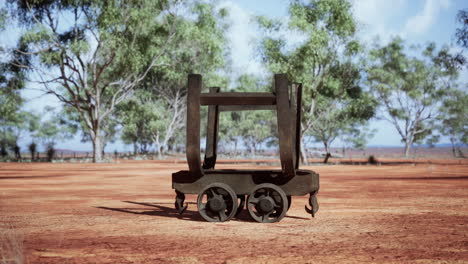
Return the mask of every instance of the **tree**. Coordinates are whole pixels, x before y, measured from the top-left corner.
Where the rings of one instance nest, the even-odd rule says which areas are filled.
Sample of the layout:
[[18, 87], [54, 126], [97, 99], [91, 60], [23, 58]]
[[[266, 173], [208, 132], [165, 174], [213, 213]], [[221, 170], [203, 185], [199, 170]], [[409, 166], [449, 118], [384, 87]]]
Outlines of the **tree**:
[[452, 55], [448, 52], [448, 48], [445, 47], [437, 51], [434, 43], [428, 44], [422, 51], [420, 56], [412, 57], [406, 54], [404, 42], [400, 39], [396, 38], [384, 47], [375, 47], [370, 53], [371, 62], [368, 72], [368, 78], [369, 84], [376, 96], [382, 103], [385, 114], [383, 118], [392, 124], [396, 129], [405, 145], [404, 152], [405, 157], [409, 156], [411, 146], [415, 141], [427, 139], [433, 133], [439, 113], [438, 108], [446, 93], [450, 88], [458, 73], [459, 65]]
[[[23, 98], [21, 98], [20, 91], [24, 86], [24, 75], [19, 68], [11, 64], [7, 55], [4, 59], [5, 51], [4, 47], [0, 47], [0, 53], [2, 61], [0, 61], [0, 140], [1, 156], [4, 157], [8, 154], [7, 149], [9, 148], [13, 149], [17, 157], [19, 156], [19, 148], [17, 142], [23, 123], [22, 118], [27, 114], [21, 111], [21, 107], [23, 103]], [[3, 31], [5, 27], [5, 22], [8, 17], [6, 10], [2, 9], [0, 11], [0, 31]]]
[[[214, 5], [201, 1], [195, 1], [189, 7], [193, 17], [189, 18], [182, 16], [174, 17], [174, 25], [178, 29], [172, 49], [172, 64], [164, 68], [154, 68], [148, 74], [146, 79], [138, 85], [140, 90], [127, 107], [123, 107], [121, 113], [126, 121], [132, 125], [124, 128], [123, 136], [128, 141], [135, 142], [139, 139], [146, 138], [146, 143], [149, 135], [160, 157], [176, 142], [176, 138], [185, 125], [187, 85], [187, 77], [189, 73], [199, 72], [203, 73], [205, 86], [220, 85], [220, 81], [224, 81], [218, 75], [219, 71], [224, 67], [226, 38], [224, 34], [227, 26], [223, 19], [226, 15], [226, 9], [216, 10]], [[124, 113], [128, 111], [135, 111], [141, 114]]]
[[141, 82], [152, 68], [165, 66], [171, 64], [171, 50], [174, 44], [174, 37], [178, 31], [174, 26], [177, 1], [154, 1], [150, 0], [130, 1], [69, 1], [65, 0], [49, 1], [9, 1], [10, 14], [16, 14], [20, 23], [28, 29], [21, 37], [16, 50], [16, 64], [32, 74], [29, 76], [40, 76], [38, 82], [42, 84], [46, 93], [53, 94], [66, 105], [77, 111], [91, 138], [93, 145], [93, 161], [98, 162], [102, 159], [102, 141], [103, 125], [114, 111], [116, 106], [130, 96], [135, 87]]
[[[54, 113], [53, 111], [54, 109], [50, 107], [46, 107], [43, 116], [49, 116], [45, 119], [43, 119], [36, 117], [38, 119], [32, 122], [31, 123], [37, 126], [37, 130], [32, 134], [33, 140], [38, 139], [42, 143], [47, 154], [47, 158], [50, 163], [55, 155], [55, 146], [57, 142], [63, 140], [72, 138], [75, 133], [76, 133], [76, 129], [70, 127], [68, 123], [64, 121], [63, 117], [60, 115], [63, 113]], [[30, 151], [33, 157], [33, 150], [36, 151], [36, 145], [34, 141], [30, 146]]]
[[468, 9], [463, 9], [465, 10], [459, 10], [456, 17], [457, 21], [457, 22], [461, 24], [461, 27], [456, 29], [456, 34], [455, 34], [457, 41], [458, 44], [464, 48], [468, 48]]
[[460, 156], [465, 157], [461, 147], [468, 144], [468, 107], [467, 109], [468, 101], [468, 95], [466, 91], [456, 89], [452, 89], [449, 93], [447, 97], [444, 101], [441, 110], [442, 114], [440, 118], [441, 118], [440, 130], [442, 134], [448, 136], [452, 145], [452, 150], [454, 157]]
[[[301, 155], [303, 163], [307, 163], [307, 154], [304, 143], [307, 136], [312, 136], [318, 141], [323, 143], [327, 154], [324, 162], [327, 162], [330, 155], [330, 144], [347, 128], [357, 122], [365, 122], [374, 115], [375, 101], [363, 88], [359, 86], [361, 68], [357, 67], [358, 56], [360, 52], [360, 45], [355, 36], [356, 30], [356, 22], [351, 13], [351, 4], [344, 0], [315, 0], [305, 1], [295, 0], [290, 3], [289, 12], [290, 18], [289, 25], [260, 16], [257, 20], [267, 34], [261, 41], [259, 53], [271, 72], [280, 73], [287, 73], [290, 79], [296, 82], [303, 83], [303, 110], [301, 146]], [[295, 43], [288, 41], [292, 32], [300, 35], [301, 40]]]
[[355, 126], [348, 127], [343, 133], [340, 138], [342, 142], [342, 154], [345, 158], [347, 148], [352, 148], [360, 150], [365, 150], [367, 144], [370, 139], [374, 136], [377, 131], [376, 129], [371, 129], [367, 126], [363, 126], [357, 123]]
[[[227, 137], [234, 141], [236, 150], [240, 138], [253, 157], [260, 146], [268, 140], [273, 138], [277, 133], [276, 119], [272, 111], [261, 111], [240, 111], [227, 113], [229, 127], [226, 127], [227, 130], [223, 130], [224, 134], [223, 137]], [[268, 91], [268, 85], [259, 78], [250, 74], [243, 74], [238, 77], [233, 91], [238, 92], [264, 92]], [[219, 125], [225, 127], [222, 123]]]
[[122, 125], [122, 131], [121, 138], [124, 143], [129, 144], [133, 144], [134, 148], [134, 154], [143, 153], [147, 153], [152, 142], [151, 135], [153, 129], [154, 131], [154, 122], [161, 122], [161, 125], [165, 126], [164, 119], [161, 120], [157, 113], [164, 113], [164, 109], [159, 108], [152, 100], [147, 103], [139, 101], [147, 97], [142, 94], [148, 94], [143, 91], [139, 91], [132, 99], [125, 102], [118, 107], [116, 114]]

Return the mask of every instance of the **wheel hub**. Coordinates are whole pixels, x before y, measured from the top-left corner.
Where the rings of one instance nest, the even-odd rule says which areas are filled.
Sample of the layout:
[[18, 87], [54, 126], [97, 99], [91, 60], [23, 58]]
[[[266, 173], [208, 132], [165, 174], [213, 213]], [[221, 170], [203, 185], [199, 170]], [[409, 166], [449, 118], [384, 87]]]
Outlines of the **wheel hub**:
[[208, 203], [208, 207], [211, 211], [218, 212], [226, 209], [226, 207], [225, 203], [223, 199], [219, 197], [214, 197], [210, 199], [209, 199]]
[[273, 211], [275, 204], [274, 200], [270, 197], [265, 197], [260, 199], [256, 207], [257, 210], [261, 213], [268, 213], [272, 211]]

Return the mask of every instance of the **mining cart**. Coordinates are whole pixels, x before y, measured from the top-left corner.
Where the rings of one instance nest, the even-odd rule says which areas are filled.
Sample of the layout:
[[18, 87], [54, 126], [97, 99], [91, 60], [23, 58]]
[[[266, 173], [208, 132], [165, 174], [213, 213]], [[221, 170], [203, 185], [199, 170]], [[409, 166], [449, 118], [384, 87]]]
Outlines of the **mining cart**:
[[[241, 212], [245, 205], [251, 217], [258, 222], [267, 223], [280, 221], [285, 215], [291, 204], [291, 196], [301, 196], [309, 194], [309, 204], [312, 208], [304, 207], [308, 213], [314, 216], [318, 209], [318, 205], [316, 195], [319, 189], [319, 175], [311, 170], [299, 170], [302, 84], [289, 83], [286, 74], [274, 74], [274, 93], [243, 93], [223, 92], [217, 87], [210, 88], [208, 93], [201, 93], [202, 87], [202, 76], [197, 74], [189, 74], [188, 79], [186, 141], [186, 153], [189, 170], [183, 170], [172, 174], [172, 186], [176, 193], [175, 207], [181, 215], [187, 208], [187, 204], [184, 205], [185, 194], [198, 194], [197, 204], [200, 215], [209, 222], [221, 222], [230, 220]], [[244, 110], [276, 110], [277, 118], [281, 170], [241, 170], [215, 169], [217, 153], [219, 113], [225, 111], [241, 111]], [[208, 118], [205, 154], [203, 164], [200, 155], [200, 106], [208, 106]]]

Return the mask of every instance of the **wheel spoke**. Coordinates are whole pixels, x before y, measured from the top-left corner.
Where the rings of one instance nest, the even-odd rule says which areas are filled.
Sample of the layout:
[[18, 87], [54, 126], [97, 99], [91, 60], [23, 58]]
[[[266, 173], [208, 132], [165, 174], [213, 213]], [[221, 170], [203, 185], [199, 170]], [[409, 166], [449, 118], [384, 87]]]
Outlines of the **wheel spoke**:
[[214, 197], [218, 195], [214, 192], [214, 188], [211, 188], [210, 190], [212, 197]]
[[269, 213], [262, 215], [262, 222], [266, 221], [264, 220], [267, 219], [268, 219], [271, 213], [270, 211]]
[[219, 212], [219, 217], [220, 221], [224, 221], [228, 218], [224, 210], [223, 210]]
[[260, 198], [256, 198], [252, 196], [248, 199], [248, 203], [251, 204], [255, 205], [259, 202]]

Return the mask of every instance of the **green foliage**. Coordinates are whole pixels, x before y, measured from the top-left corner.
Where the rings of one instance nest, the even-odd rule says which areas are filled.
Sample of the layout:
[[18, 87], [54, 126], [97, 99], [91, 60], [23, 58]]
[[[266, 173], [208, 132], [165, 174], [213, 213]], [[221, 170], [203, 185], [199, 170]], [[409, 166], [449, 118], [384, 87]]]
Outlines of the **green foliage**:
[[139, 90], [134, 98], [118, 109], [119, 115], [123, 120], [123, 130], [122, 137], [125, 142], [138, 145], [141, 151], [147, 151], [150, 144], [154, 143], [160, 155], [180, 141], [184, 141], [183, 136], [184, 119], [186, 110], [187, 78], [188, 73], [203, 73], [205, 87], [218, 86], [227, 83], [227, 79], [218, 75], [218, 71], [224, 67], [225, 61], [225, 49], [226, 39], [224, 35], [226, 25], [224, 19], [226, 10], [217, 12], [213, 5], [202, 1], [193, 1], [189, 6], [193, 16], [188, 18], [184, 16], [173, 16], [172, 21], [173, 25], [177, 28], [171, 52], [171, 63], [163, 68], [154, 68], [147, 74], [147, 78], [138, 86]]
[[76, 131], [73, 126], [69, 126], [69, 123], [66, 122], [64, 116], [60, 113], [53, 113], [54, 108], [46, 107], [45, 111], [41, 116], [47, 116], [46, 120], [34, 115], [30, 115], [32, 120], [28, 122], [31, 136], [33, 139], [33, 145], [35, 140], [39, 140], [43, 144], [45, 149], [49, 149], [53, 147], [58, 141], [62, 141], [67, 139], [71, 139], [74, 135]]
[[[220, 123], [219, 127], [220, 131], [220, 140], [229, 144], [234, 144], [235, 153], [242, 142], [248, 149], [251, 155], [255, 155], [256, 151], [258, 151], [261, 145], [267, 143], [271, 145], [276, 143], [276, 141], [270, 142], [275, 138], [276, 130], [276, 124], [274, 114], [272, 111], [238, 111], [234, 112], [220, 113]], [[244, 74], [237, 78], [235, 86], [232, 91], [235, 92], [266, 92], [269, 86], [256, 76], [248, 74]]]
[[2, 145], [6, 148], [10, 148], [12, 149], [18, 145], [18, 141], [21, 139], [25, 132], [32, 129], [32, 119], [34, 119], [34, 115], [28, 112], [19, 110], [9, 115], [4, 118], [0, 119], [0, 141]]
[[465, 49], [468, 48], [468, 9], [463, 9], [465, 10], [459, 10], [457, 16], [457, 22], [461, 24], [461, 27], [456, 29], [456, 33], [457, 43], [461, 46], [465, 48]]
[[75, 110], [75, 124], [87, 131], [83, 135], [93, 142], [94, 150], [93, 155], [95, 161], [99, 161], [101, 151], [106, 143], [116, 132], [115, 122], [110, 121], [116, 107], [131, 96], [136, 88], [159, 86], [172, 91], [174, 87], [180, 87], [189, 72], [204, 71], [209, 72], [224, 63], [224, 35], [225, 26], [217, 22], [227, 14], [225, 9], [217, 11], [212, 4], [202, 1], [181, 2], [176, 0], [100, 1], [72, 1], [68, 0], [44, 1], [17, 1], [9, 0], [9, 10], [27, 30], [21, 37], [15, 55], [16, 63], [22, 65], [22, 69], [41, 75], [46, 92], [54, 95], [71, 109]]
[[[355, 37], [357, 24], [352, 15], [350, 2], [343, 0], [313, 0], [307, 1], [293, 0], [289, 9], [290, 19], [288, 24], [279, 26], [275, 23], [265, 18], [258, 18], [259, 25], [265, 28], [267, 34], [261, 41], [259, 52], [261, 57], [272, 73], [287, 73], [290, 79], [303, 84], [303, 104], [302, 135], [311, 136], [323, 143], [328, 152], [331, 143], [348, 129], [358, 124], [363, 124], [374, 115], [377, 102], [368, 91], [363, 88], [361, 79], [363, 70], [359, 57], [362, 51], [361, 45]], [[302, 37], [301, 41], [294, 43], [288, 42], [288, 35], [291, 31], [297, 33]]]
[[146, 152], [148, 149], [152, 142], [151, 136], [153, 129], [160, 128], [165, 125], [164, 119], [160, 120], [160, 114], [164, 112], [161, 106], [155, 105], [153, 102], [142, 104], [136, 100], [139, 96], [134, 99], [124, 103], [118, 107], [117, 114], [122, 123], [122, 130], [121, 139], [126, 144], [140, 144], [140, 152]]
[[0, 8], [0, 31], [3, 31], [5, 28], [6, 22], [8, 18], [8, 12], [7, 10], [2, 8], [1, 10]]
[[299, 0], [292, 0], [289, 10], [291, 17], [290, 26], [291, 28], [300, 30], [306, 33], [313, 33], [321, 35], [321, 37], [325, 37], [335, 35], [336, 37], [343, 38], [349, 37], [355, 34], [356, 30], [356, 23], [350, 11], [351, 9], [351, 4], [345, 0], [311, 0], [306, 2]]
[[457, 77], [460, 64], [449, 52], [447, 47], [437, 50], [435, 44], [428, 44], [424, 49], [416, 48], [422, 54], [416, 57], [412, 57], [406, 54], [404, 42], [397, 38], [384, 47], [376, 46], [370, 53], [370, 66], [368, 70], [368, 82], [375, 95], [383, 103], [383, 108], [387, 114], [384, 118], [388, 120], [397, 130], [405, 144], [405, 155], [408, 155], [412, 143], [419, 143], [428, 138], [433, 142], [437, 138], [433, 136], [435, 124], [439, 114], [438, 107]]
[[[466, 91], [455, 89], [451, 89], [447, 97], [443, 102], [441, 109], [442, 114], [439, 118], [441, 122], [439, 129], [442, 134], [449, 137], [454, 149], [459, 146], [463, 144], [468, 144], [468, 107], [467, 109], [468, 101], [468, 94]], [[455, 157], [457, 154], [454, 150]]]

